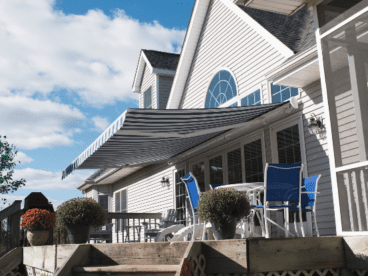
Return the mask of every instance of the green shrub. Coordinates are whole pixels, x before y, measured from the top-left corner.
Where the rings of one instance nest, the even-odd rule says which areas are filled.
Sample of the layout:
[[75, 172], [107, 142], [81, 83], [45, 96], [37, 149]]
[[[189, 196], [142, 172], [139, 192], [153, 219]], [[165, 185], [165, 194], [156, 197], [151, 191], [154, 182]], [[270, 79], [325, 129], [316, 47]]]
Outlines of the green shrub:
[[107, 221], [107, 216], [105, 211], [96, 201], [91, 198], [74, 198], [65, 202], [58, 206], [56, 213], [56, 217], [57, 227], [66, 227], [84, 225], [89, 225], [95, 228], [105, 225]]
[[199, 218], [203, 221], [211, 222], [212, 221], [224, 223], [225, 222], [230, 222], [234, 217], [238, 220], [242, 219], [250, 214], [251, 207], [249, 201], [244, 195], [244, 194], [231, 188], [224, 188], [222, 189], [216, 189], [208, 191], [202, 194], [200, 198], [197, 210], [198, 212]]

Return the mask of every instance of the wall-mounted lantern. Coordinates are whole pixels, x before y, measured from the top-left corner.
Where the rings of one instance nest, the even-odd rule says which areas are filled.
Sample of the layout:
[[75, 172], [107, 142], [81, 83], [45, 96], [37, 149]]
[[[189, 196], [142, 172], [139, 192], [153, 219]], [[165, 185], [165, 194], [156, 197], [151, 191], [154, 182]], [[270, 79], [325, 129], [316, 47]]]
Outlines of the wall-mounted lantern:
[[161, 184], [163, 188], [166, 187], [170, 187], [170, 183], [169, 178], [162, 177]]
[[310, 134], [312, 135], [316, 135], [317, 134], [321, 131], [322, 127], [322, 122], [320, 117], [316, 117], [316, 115], [312, 113], [311, 116], [312, 116], [309, 120], [309, 122], [307, 126]]

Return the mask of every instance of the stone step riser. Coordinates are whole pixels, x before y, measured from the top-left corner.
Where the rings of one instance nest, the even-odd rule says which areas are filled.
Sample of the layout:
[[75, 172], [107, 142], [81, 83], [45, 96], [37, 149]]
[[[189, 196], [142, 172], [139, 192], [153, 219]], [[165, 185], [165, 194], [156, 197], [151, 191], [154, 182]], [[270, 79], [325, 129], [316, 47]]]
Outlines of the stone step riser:
[[151, 276], [155, 275], [160, 276], [171, 276], [175, 275], [175, 272], [169, 273], [159, 272], [155, 272], [139, 273], [139, 274], [132, 272], [134, 273], [128, 273], [130, 272], [125, 273], [115, 272], [114, 273], [110, 272], [84, 272], [80, 273], [73, 273], [73, 276]]

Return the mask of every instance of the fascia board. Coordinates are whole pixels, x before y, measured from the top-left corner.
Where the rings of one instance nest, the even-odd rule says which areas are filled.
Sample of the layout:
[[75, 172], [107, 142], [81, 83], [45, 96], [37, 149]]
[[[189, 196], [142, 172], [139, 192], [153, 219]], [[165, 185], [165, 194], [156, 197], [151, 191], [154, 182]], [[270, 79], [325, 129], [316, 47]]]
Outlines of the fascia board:
[[227, 0], [219, 0], [243, 20], [259, 34], [275, 48], [285, 57], [288, 58], [294, 55], [294, 52], [273, 35], [256, 21], [246, 13], [242, 10], [235, 4]]
[[144, 67], [146, 63], [146, 62], [143, 56], [143, 51], [141, 51], [141, 53], [138, 64], [136, 75], [135, 75], [132, 88], [134, 93], [139, 93], [140, 91], [140, 85], [142, 78], [144, 74]]
[[203, 24], [205, 20], [207, 11], [210, 1], [211, 0], [197, 0], [194, 7], [193, 11], [193, 15], [190, 21], [187, 33], [187, 37], [185, 41], [181, 52], [179, 61], [178, 65], [171, 90], [170, 95], [167, 106], [167, 109], [178, 109], [180, 104], [185, 85], [189, 72], [195, 52], [196, 48], [202, 29]]
[[313, 63], [317, 58], [318, 60], [317, 46], [314, 46], [308, 50], [295, 59], [292, 59], [287, 62], [282, 64], [276, 68], [266, 74], [265, 77], [268, 80], [274, 80], [288, 74], [292, 74], [293, 72], [298, 70], [298, 68], [302, 67], [306, 64]]

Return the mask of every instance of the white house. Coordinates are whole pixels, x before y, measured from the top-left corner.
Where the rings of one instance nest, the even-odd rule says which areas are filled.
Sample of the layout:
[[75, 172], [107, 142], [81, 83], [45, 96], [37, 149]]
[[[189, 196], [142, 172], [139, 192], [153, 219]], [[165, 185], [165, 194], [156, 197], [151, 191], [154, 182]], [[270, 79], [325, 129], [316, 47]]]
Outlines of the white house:
[[[128, 109], [84, 152], [64, 171], [63, 178], [76, 169], [99, 168], [99, 170], [76, 188], [98, 201], [111, 212], [127, 212], [131, 213], [158, 212], [171, 208], [178, 209], [178, 222], [187, 223], [185, 193], [179, 178], [190, 171], [196, 176], [202, 191], [209, 190], [209, 184], [263, 181], [263, 171], [266, 163], [304, 163], [304, 177], [321, 174], [317, 200], [317, 221], [320, 235], [356, 235], [368, 234], [368, 144], [368, 123], [362, 119], [368, 117], [367, 66], [368, 0], [291, 0], [287, 1], [271, 0], [196, 0], [180, 55], [142, 49], [133, 83], [133, 93], [139, 93], [139, 109]], [[322, 125], [317, 134], [311, 134], [307, 126], [312, 117], [320, 120]], [[289, 104], [290, 97], [296, 97], [299, 106]], [[163, 176], [171, 185], [162, 187], [161, 182]], [[308, 229], [315, 234], [315, 227], [311, 222]], [[114, 243], [119, 235], [114, 231]], [[283, 221], [282, 213], [277, 219]], [[272, 228], [274, 236], [277, 230]]]

